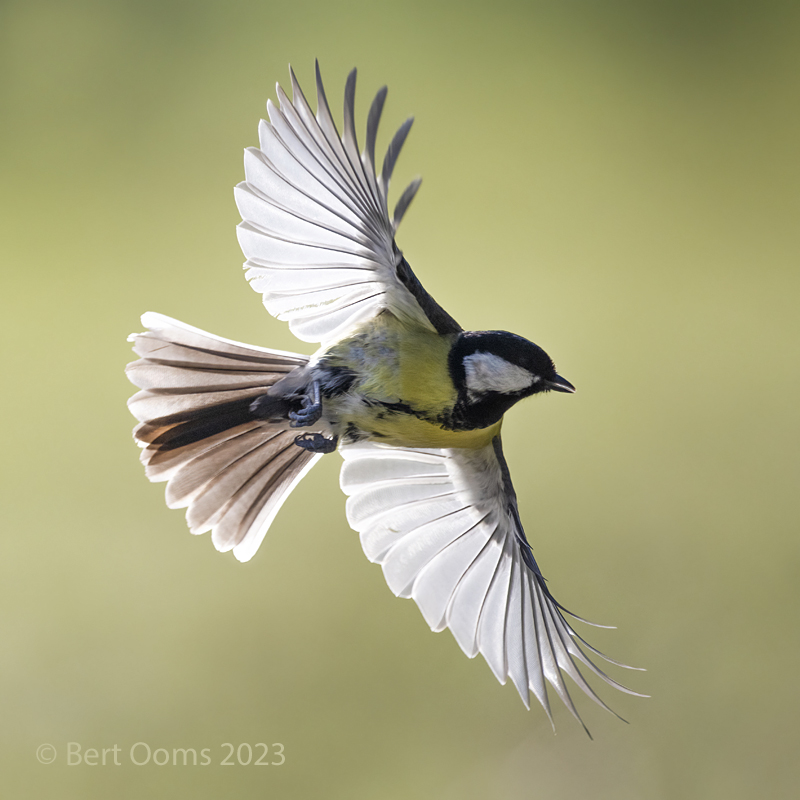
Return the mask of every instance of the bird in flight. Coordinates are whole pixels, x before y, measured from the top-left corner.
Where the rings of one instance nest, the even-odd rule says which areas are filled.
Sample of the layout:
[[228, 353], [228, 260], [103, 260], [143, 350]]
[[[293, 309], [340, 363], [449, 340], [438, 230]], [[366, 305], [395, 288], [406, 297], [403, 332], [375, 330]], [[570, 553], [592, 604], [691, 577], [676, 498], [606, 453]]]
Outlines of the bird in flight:
[[566, 621], [571, 614], [550, 594], [525, 534], [501, 441], [502, 416], [519, 400], [543, 392], [574, 393], [573, 385], [558, 374], [550, 357], [536, 344], [506, 331], [465, 331], [423, 288], [395, 241], [396, 231], [421, 182], [414, 180], [389, 213], [388, 183], [413, 119], [396, 131], [379, 171], [375, 159], [376, 136], [387, 90], [380, 89], [368, 113], [365, 148], [359, 151], [354, 120], [356, 70], [346, 80], [342, 136], [334, 122], [316, 64], [317, 112], [313, 112], [291, 70], [292, 101], [277, 85], [278, 105], [267, 102], [269, 120], [259, 123], [260, 146], [245, 149], [245, 180], [235, 188], [247, 278], [273, 316], [286, 321], [299, 340], [320, 344], [312, 357], [232, 342], [151, 311], [141, 317], [146, 331], [129, 337], [138, 359], [127, 366], [128, 378], [140, 389], [128, 403], [139, 423], [133, 433], [150, 481], [166, 481], [167, 506], [185, 509], [191, 533], [211, 532], [214, 547], [246, 562], [254, 555], [282, 504], [299, 481], [323, 455], [338, 449], [344, 461], [341, 473], [348, 523], [358, 532], [366, 557], [381, 565], [389, 587], [398, 596], [414, 599], [434, 632], [448, 627], [467, 656], [482, 654], [501, 684], [510, 678], [528, 709], [531, 692], [553, 721], [546, 688], [547, 682], [581, 723], [563, 677], [567, 675], [596, 702], [611, 711], [582, 676], [578, 664], [616, 688], [635, 695], [595, 666], [588, 653], [624, 667], [587, 644]]

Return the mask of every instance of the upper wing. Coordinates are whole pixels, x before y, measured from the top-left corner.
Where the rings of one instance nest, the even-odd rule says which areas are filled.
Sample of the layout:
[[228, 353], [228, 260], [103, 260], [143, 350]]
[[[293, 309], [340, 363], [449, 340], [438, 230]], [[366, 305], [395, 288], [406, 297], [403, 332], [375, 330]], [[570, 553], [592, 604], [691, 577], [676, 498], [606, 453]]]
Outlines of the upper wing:
[[582, 640], [566, 621], [564, 611], [549, 592], [533, 557], [519, 520], [516, 500], [498, 438], [481, 450], [395, 448], [373, 444], [358, 444], [340, 449], [345, 460], [340, 485], [348, 496], [347, 520], [359, 534], [367, 558], [381, 564], [389, 586], [398, 597], [413, 597], [434, 632], [449, 627], [462, 649], [470, 658], [481, 652], [501, 684], [510, 677], [528, 708], [530, 689], [552, 720], [545, 682], [549, 682], [576, 718], [580, 720], [561, 674], [566, 672], [584, 692], [609, 711], [578, 670], [576, 659], [612, 686], [635, 695], [605, 674], [590, 661], [582, 648], [618, 665]]
[[355, 69], [347, 78], [344, 105], [344, 134], [340, 139], [328, 105], [317, 64], [317, 114], [313, 114], [291, 69], [293, 101], [277, 86], [280, 108], [268, 101], [269, 122], [262, 120], [259, 127], [260, 147], [245, 150], [245, 181], [235, 188], [236, 201], [243, 220], [238, 227], [239, 241], [246, 258], [247, 277], [254, 289], [263, 293], [263, 301], [270, 314], [288, 322], [293, 333], [304, 342], [333, 342], [358, 324], [386, 309], [410, 322], [445, 333], [461, 331], [460, 327], [424, 290], [394, 243], [394, 234], [421, 181], [417, 178], [402, 194], [390, 219], [388, 208], [388, 188], [393, 169], [413, 120], [407, 120], [394, 136], [378, 175], [374, 157], [376, 134], [387, 90], [379, 90], [368, 115], [365, 151], [359, 155], [354, 123]]

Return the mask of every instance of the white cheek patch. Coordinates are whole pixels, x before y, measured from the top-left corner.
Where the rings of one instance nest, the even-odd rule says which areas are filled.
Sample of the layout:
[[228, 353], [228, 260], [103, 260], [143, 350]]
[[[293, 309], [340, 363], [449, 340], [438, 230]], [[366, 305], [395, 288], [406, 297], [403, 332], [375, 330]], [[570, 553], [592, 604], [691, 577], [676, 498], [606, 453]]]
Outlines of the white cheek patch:
[[478, 394], [491, 391], [505, 393], [511, 393], [523, 390], [531, 386], [538, 379], [527, 370], [511, 363], [499, 356], [490, 353], [478, 352], [464, 358], [463, 362], [465, 370], [466, 386], [469, 392], [473, 394]]

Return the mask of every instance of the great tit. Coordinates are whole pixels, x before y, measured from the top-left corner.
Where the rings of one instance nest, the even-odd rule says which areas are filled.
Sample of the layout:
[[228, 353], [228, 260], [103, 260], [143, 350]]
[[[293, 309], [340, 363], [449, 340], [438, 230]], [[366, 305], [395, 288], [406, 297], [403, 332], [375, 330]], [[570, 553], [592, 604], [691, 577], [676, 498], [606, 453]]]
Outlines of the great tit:
[[356, 69], [349, 74], [345, 86], [343, 136], [338, 134], [316, 65], [317, 114], [313, 113], [291, 69], [292, 100], [277, 86], [279, 107], [267, 102], [269, 120], [259, 123], [260, 148], [245, 149], [245, 180], [234, 189], [242, 221], [237, 229], [248, 279], [272, 315], [287, 322], [299, 340], [321, 344], [312, 357], [236, 343], [151, 312], [141, 318], [146, 331], [129, 337], [139, 358], [127, 366], [127, 375], [140, 390], [128, 401], [139, 423], [133, 433], [150, 481], [166, 481], [167, 506], [187, 509], [187, 522], [194, 535], [211, 530], [214, 546], [245, 562], [254, 555], [282, 504], [299, 481], [323, 455], [338, 449], [345, 461], [341, 473], [348, 523], [358, 532], [367, 558], [381, 564], [390, 589], [398, 596], [414, 599], [434, 632], [448, 627], [469, 658], [481, 652], [501, 684], [510, 678], [528, 708], [531, 691], [552, 719], [545, 682], [549, 682], [575, 717], [580, 720], [563, 678], [564, 673], [600, 705], [607, 708], [578, 670], [577, 661], [612, 686], [635, 695], [595, 666], [585, 652], [606, 658], [577, 635], [545, 583], [524, 532], [501, 442], [502, 415], [517, 401], [537, 393], [575, 391], [540, 346], [506, 331], [465, 331], [423, 288], [394, 240], [396, 230], [421, 181], [411, 182], [389, 215], [388, 190], [393, 168], [413, 121], [407, 119], [391, 141], [379, 173], [375, 165], [375, 141], [387, 89], [381, 88], [369, 109], [364, 152], [358, 150], [354, 119]]

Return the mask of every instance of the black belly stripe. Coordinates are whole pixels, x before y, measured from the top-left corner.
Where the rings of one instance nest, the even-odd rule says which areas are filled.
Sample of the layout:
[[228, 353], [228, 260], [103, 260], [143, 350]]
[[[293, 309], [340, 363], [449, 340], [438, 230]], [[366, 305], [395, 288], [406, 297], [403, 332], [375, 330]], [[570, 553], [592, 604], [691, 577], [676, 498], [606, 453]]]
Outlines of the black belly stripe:
[[401, 413], [415, 416], [421, 418], [420, 414], [414, 410], [411, 406], [406, 403], [400, 402], [380, 402], [380, 405], [384, 407], [387, 410], [394, 413]]

